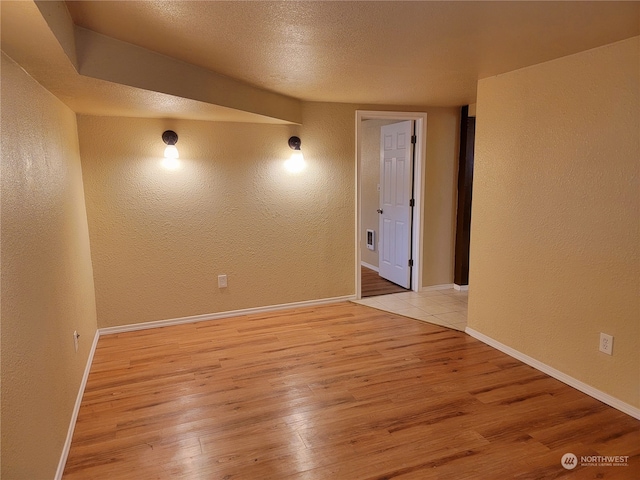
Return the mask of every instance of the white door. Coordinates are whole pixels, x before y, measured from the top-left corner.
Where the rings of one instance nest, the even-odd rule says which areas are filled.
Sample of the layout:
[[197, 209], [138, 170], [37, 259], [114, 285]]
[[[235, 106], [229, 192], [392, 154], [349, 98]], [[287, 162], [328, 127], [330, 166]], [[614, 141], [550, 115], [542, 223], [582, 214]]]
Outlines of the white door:
[[412, 141], [413, 127], [413, 121], [405, 121], [381, 127], [380, 209], [378, 211], [380, 219], [379, 226], [380, 235], [379, 242], [379, 275], [384, 278], [405, 288], [410, 288], [411, 269], [409, 263], [411, 253], [412, 223], [412, 208], [409, 203], [412, 199], [413, 147]]

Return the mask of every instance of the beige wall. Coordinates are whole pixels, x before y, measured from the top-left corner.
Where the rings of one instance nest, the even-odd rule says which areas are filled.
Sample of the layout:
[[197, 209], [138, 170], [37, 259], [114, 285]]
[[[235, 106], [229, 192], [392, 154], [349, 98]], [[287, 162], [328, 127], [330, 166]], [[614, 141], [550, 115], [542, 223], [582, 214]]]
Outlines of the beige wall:
[[[66, 436], [73, 408], [96, 328], [95, 299], [79, 156], [75, 114], [39, 85], [3, 54], [1, 93], [2, 143], [1, 190], [2, 212], [1, 248], [1, 283], [2, 439], [2, 479], [27, 480], [53, 478]], [[73, 343], [73, 330], [80, 332], [80, 350], [75, 354]]]
[[[305, 106], [305, 127], [97, 117], [79, 117], [79, 131], [95, 277], [99, 325], [103, 327], [347, 295], [354, 292], [353, 261], [353, 140], [341, 132], [353, 129], [353, 117], [349, 108], [310, 104]], [[164, 148], [160, 135], [168, 127], [178, 132], [182, 169], [171, 172], [159, 166]], [[292, 134], [300, 134], [308, 169], [299, 175], [287, 174], [282, 164], [292, 153], [286, 142]], [[217, 289], [217, 275], [228, 274], [228, 289]]]
[[423, 286], [452, 284], [454, 275], [454, 254], [456, 219], [457, 189], [457, 169], [459, 150], [460, 111], [456, 108], [427, 108], [427, 136], [423, 227]]
[[[480, 81], [478, 91], [474, 189], [471, 243], [469, 327], [636, 407], [640, 407], [640, 258], [639, 254], [640, 152], [640, 36], [636, 38]], [[612, 357], [598, 351], [600, 331], [615, 336]]]

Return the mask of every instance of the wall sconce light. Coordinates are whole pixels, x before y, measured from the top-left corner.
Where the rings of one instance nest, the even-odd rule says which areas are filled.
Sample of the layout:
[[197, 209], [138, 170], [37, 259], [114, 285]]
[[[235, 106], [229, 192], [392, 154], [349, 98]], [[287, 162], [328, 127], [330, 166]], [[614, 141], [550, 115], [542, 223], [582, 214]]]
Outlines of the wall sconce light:
[[179, 153], [175, 145], [178, 141], [178, 137], [177, 133], [171, 130], [166, 130], [168, 131], [163, 132], [162, 137], [163, 142], [167, 145], [164, 152], [164, 159], [161, 164], [166, 168], [172, 170], [178, 169], [180, 165], [179, 158]]
[[300, 138], [296, 136], [289, 137], [288, 143], [289, 147], [294, 150], [294, 151], [290, 159], [285, 162], [285, 167], [289, 172], [294, 173], [298, 173], [302, 171], [306, 167], [306, 163], [300, 147], [301, 147], [301, 142]]

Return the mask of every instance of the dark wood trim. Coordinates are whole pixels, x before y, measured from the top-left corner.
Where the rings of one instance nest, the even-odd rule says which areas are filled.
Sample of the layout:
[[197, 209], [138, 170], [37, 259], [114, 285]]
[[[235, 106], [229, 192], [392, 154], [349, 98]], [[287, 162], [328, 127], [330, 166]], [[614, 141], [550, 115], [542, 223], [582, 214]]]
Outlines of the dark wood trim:
[[468, 285], [470, 231], [473, 177], [474, 160], [475, 118], [468, 116], [468, 105], [461, 108], [460, 137], [460, 150], [459, 159], [458, 182], [457, 223], [455, 249], [454, 283], [458, 285]]

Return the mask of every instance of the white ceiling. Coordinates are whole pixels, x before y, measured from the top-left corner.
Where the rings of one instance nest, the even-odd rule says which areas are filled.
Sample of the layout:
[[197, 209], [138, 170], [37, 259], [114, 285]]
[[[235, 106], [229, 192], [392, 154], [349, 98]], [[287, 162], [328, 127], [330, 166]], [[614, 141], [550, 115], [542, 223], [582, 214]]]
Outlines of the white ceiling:
[[[229, 1], [71, 1], [65, 3], [75, 25], [230, 78], [239, 83], [299, 100], [379, 105], [456, 106], [475, 102], [477, 80], [628, 38], [640, 34], [640, 2], [560, 2], [338, 1]], [[226, 115], [238, 121], [271, 121], [251, 113], [235, 111], [200, 97], [139, 88], [141, 84], [125, 86], [77, 74], [68, 60], [64, 63], [61, 48], [38, 14], [38, 8], [2, 1], [2, 48], [44, 85], [77, 111], [92, 113], [104, 108], [107, 115], [129, 113], [136, 116], [161, 116], [178, 110], [177, 116], [213, 117], [223, 120]], [[141, 66], [130, 64], [127, 68], [134, 71]]]

